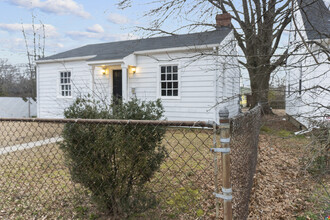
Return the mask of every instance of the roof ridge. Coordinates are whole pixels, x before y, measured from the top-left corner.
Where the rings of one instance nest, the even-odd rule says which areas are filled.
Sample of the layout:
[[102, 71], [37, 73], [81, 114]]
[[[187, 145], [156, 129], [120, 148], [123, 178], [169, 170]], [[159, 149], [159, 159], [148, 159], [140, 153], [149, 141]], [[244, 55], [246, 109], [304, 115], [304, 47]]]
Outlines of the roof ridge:
[[177, 34], [166, 36], [161, 36], [155, 37], [134, 39], [128, 40], [123, 40], [107, 42], [91, 44], [87, 44], [81, 47], [88, 46], [96, 45], [107, 44], [117, 43], [121, 42], [122, 43], [127, 42], [131, 42], [145, 40], [158, 39], [162, 39], [171, 37], [182, 36], [187, 36], [196, 35], [204, 33], [208, 33], [221, 31], [221, 29], [216, 29], [216, 30], [200, 32], [191, 33], [183, 34]]

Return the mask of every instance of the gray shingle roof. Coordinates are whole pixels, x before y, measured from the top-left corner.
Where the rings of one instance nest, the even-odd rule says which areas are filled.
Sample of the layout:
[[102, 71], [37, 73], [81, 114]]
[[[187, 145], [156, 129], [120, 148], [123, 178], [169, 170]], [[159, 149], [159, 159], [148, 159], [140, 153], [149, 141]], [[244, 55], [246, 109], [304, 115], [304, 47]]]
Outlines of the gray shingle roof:
[[298, 0], [298, 2], [302, 16], [304, 24], [308, 39], [311, 40], [330, 38], [330, 12], [323, 1], [324, 0]]
[[228, 35], [231, 30], [230, 28], [221, 28], [214, 31], [180, 35], [161, 37], [133, 40], [114, 42], [88, 45], [57, 54], [40, 59], [42, 60], [63, 59], [67, 58], [93, 55], [97, 56], [88, 61], [107, 60], [112, 60], [121, 59], [131, 54], [136, 51], [151, 50], [170, 48], [183, 47], [188, 47], [201, 45], [214, 44], [221, 43], [224, 38]]

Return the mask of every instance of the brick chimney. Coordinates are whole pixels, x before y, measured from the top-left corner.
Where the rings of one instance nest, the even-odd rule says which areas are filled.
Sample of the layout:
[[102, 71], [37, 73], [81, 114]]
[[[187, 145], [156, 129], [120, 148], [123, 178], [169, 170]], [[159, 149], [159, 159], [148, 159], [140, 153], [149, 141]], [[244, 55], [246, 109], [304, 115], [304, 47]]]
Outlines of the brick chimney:
[[222, 14], [217, 14], [216, 17], [216, 26], [217, 28], [226, 27], [232, 27], [231, 20], [232, 16], [230, 15], [232, 14], [226, 13]]

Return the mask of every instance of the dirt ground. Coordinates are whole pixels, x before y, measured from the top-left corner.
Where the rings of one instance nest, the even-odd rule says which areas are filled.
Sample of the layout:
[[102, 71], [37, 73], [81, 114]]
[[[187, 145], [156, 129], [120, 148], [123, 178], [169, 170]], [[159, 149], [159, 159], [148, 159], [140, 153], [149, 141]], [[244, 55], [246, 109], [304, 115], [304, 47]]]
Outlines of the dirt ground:
[[263, 117], [263, 125], [261, 129], [257, 170], [254, 180], [254, 184], [250, 206], [250, 212], [249, 219], [295, 219], [299, 220], [308, 219], [323, 219], [330, 214], [330, 199], [328, 194], [330, 187], [329, 176], [322, 176], [322, 178], [316, 178], [306, 171], [304, 166], [302, 165], [301, 160], [304, 156], [304, 149], [311, 141], [309, 135], [301, 136], [295, 136], [293, 132], [299, 130], [287, 121], [284, 110], [275, 110], [276, 115]]

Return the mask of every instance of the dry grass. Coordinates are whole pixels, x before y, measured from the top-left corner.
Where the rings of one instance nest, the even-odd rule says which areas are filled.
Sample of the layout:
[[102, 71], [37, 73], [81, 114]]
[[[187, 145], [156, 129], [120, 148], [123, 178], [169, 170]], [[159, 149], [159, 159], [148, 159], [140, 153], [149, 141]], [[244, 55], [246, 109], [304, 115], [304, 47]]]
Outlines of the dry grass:
[[[63, 154], [56, 144], [50, 144], [39, 147], [0, 155], [0, 201], [0, 219], [91, 219], [96, 218], [107, 219], [103, 213], [98, 211], [91, 201], [89, 192], [85, 189], [71, 180], [68, 168], [65, 165]], [[169, 129], [163, 142], [169, 153], [167, 160], [162, 164], [161, 169], [154, 177], [148, 186], [151, 193], [157, 196], [157, 208], [131, 217], [135, 219], [151, 219], [155, 217], [165, 219], [178, 219], [195, 218], [203, 216], [211, 217], [215, 214], [212, 194], [214, 178], [211, 167], [213, 159], [209, 149], [212, 144], [212, 132], [203, 132], [184, 129]], [[39, 138], [51, 137], [50, 133], [55, 136], [59, 136], [60, 127], [46, 125], [47, 129], [53, 129], [52, 132], [40, 133]], [[28, 142], [35, 140], [33, 136], [37, 132], [26, 132], [26, 140], [22, 138], [14, 143], [11, 138], [10, 144]], [[16, 132], [9, 129], [14, 136], [18, 136]], [[18, 124], [15, 128], [22, 125]]]
[[20, 144], [38, 141], [38, 140], [42, 140], [58, 136], [61, 132], [63, 128], [63, 125], [59, 124], [46, 123], [28, 122], [6, 122], [0, 121], [0, 148]]
[[4, 219], [39, 219], [46, 218], [51, 219], [61, 217], [65, 219], [70, 218], [76, 214], [72, 211], [81, 204], [85, 204], [86, 199], [89, 197], [84, 195], [88, 192], [78, 185], [73, 183], [70, 178], [69, 171], [64, 165], [63, 155], [56, 145], [50, 143], [49, 145], [7, 154], [0, 156], [0, 200], [2, 201], [0, 207], [0, 216]]

